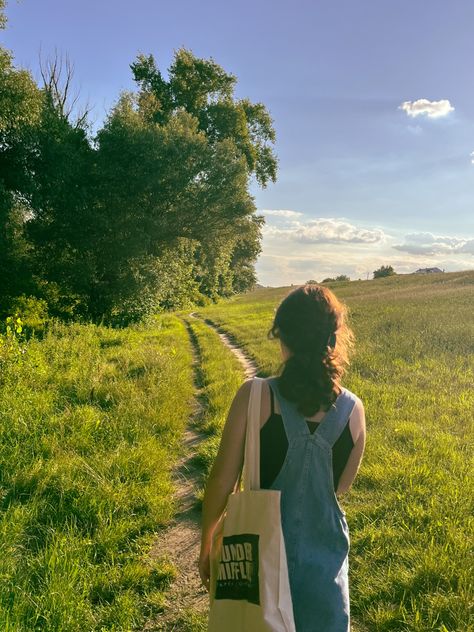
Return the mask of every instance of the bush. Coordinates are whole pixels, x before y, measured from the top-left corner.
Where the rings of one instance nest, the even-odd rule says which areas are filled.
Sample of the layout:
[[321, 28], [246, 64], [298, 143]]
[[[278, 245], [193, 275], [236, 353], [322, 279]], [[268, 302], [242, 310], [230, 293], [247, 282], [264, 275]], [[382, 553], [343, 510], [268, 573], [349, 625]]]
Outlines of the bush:
[[48, 311], [48, 306], [46, 301], [32, 296], [21, 295], [13, 299], [10, 303], [10, 311], [17, 317], [21, 314], [22, 327], [24, 334], [28, 337], [33, 333], [38, 334], [42, 334], [49, 318]]
[[386, 266], [382, 265], [381, 267], [373, 272], [373, 279], [377, 278], [390, 276], [396, 274], [392, 266]]

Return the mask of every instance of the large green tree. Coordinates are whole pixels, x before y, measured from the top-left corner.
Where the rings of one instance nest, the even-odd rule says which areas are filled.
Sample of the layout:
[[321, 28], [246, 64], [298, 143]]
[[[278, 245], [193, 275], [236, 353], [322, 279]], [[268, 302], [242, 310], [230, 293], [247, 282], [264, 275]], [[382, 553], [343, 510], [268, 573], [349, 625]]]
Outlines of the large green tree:
[[[138, 93], [123, 92], [95, 138], [93, 148], [88, 147], [84, 133], [58, 112], [50, 98], [44, 110], [38, 171], [43, 175], [38, 184], [37, 206], [40, 210], [30, 224], [29, 233], [46, 278], [61, 287], [76, 305], [75, 310], [95, 318], [119, 318], [135, 304], [138, 310], [160, 306], [178, 306], [200, 294], [214, 298], [251, 287], [255, 281], [253, 264], [260, 250], [262, 218], [256, 218], [254, 200], [248, 191], [249, 179], [253, 173], [262, 186], [275, 179], [276, 160], [268, 145], [274, 138], [271, 120], [263, 105], [233, 100], [234, 77], [227, 75], [215, 62], [195, 58], [189, 51], [179, 50], [170, 69], [168, 82], [164, 80], [151, 57], [141, 57], [131, 66], [139, 88]], [[165, 265], [174, 249], [182, 266], [170, 266], [176, 272], [171, 274]], [[190, 285], [183, 282], [183, 269], [193, 281]], [[188, 296], [182, 293], [182, 283], [190, 290]]]
[[158, 308], [179, 307], [206, 296], [212, 299], [250, 288], [255, 282], [254, 262], [260, 251], [262, 217], [257, 216], [253, 197], [249, 193], [249, 181], [253, 176], [263, 188], [276, 176], [276, 160], [271, 147], [275, 137], [271, 119], [263, 104], [234, 99], [233, 91], [236, 80], [211, 60], [199, 59], [183, 48], [177, 52], [165, 81], [151, 56], [139, 56], [131, 66], [139, 90], [122, 94], [93, 140], [88, 136], [86, 117], [70, 120], [71, 109], [64, 107], [65, 95], [58, 92], [59, 82], [46, 78], [40, 90], [25, 71], [14, 71], [9, 56], [2, 57], [0, 101], [6, 104], [0, 126], [0, 159], [4, 174], [0, 184], [3, 241], [11, 243], [0, 263], [4, 269], [24, 257], [30, 265], [32, 282], [38, 294], [47, 299], [53, 313], [122, 322]]

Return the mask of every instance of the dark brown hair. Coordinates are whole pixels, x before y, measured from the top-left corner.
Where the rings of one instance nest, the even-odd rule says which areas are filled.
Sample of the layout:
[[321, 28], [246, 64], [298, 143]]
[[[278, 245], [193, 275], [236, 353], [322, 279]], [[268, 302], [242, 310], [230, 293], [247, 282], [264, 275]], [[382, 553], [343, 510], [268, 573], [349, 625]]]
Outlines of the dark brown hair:
[[269, 338], [280, 338], [291, 354], [279, 367], [278, 386], [283, 397], [297, 404], [298, 411], [308, 418], [321, 409], [328, 410], [334, 402], [340, 390], [340, 380], [349, 364], [349, 356], [354, 340], [354, 335], [347, 323], [347, 308], [328, 287], [317, 284], [306, 284], [291, 291], [282, 301], [276, 310], [273, 324], [268, 333]]

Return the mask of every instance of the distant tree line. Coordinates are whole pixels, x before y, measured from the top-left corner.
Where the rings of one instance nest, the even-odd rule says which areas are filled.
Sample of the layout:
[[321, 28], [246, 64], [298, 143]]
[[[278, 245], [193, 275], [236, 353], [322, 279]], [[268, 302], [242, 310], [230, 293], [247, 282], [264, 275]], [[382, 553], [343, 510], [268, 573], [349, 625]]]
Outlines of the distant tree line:
[[100, 130], [91, 137], [88, 111], [78, 114], [70, 100], [71, 66], [64, 68], [57, 56], [42, 69], [43, 85], [39, 86], [27, 70], [16, 68], [8, 51], [0, 47], [0, 308], [3, 313], [21, 297], [35, 297], [58, 317], [126, 324], [156, 310], [181, 308], [194, 303], [203, 303], [252, 288], [256, 281], [254, 265], [261, 248], [262, 216], [257, 215], [254, 200], [248, 189], [252, 176], [262, 188], [276, 179], [277, 162], [272, 146], [276, 138], [271, 117], [263, 104], [234, 98], [235, 76], [227, 73], [212, 60], [200, 59], [184, 48], [177, 51], [165, 79], [152, 56], [141, 55], [130, 65], [137, 91], [121, 93]]
[[334, 278], [328, 277], [324, 279], [323, 279], [322, 283], [339, 282], [346, 281], [350, 281], [350, 277], [346, 275], [342, 274], [343, 275], [339, 275]]
[[[390, 276], [397, 274], [391, 265], [387, 266], [383, 265], [373, 272], [373, 279], [378, 278]], [[335, 277], [327, 277], [322, 280], [321, 283], [344, 282], [350, 281], [350, 277], [344, 274], [342, 274]], [[315, 280], [311, 279], [305, 283], [311, 284], [315, 284], [319, 283]]]

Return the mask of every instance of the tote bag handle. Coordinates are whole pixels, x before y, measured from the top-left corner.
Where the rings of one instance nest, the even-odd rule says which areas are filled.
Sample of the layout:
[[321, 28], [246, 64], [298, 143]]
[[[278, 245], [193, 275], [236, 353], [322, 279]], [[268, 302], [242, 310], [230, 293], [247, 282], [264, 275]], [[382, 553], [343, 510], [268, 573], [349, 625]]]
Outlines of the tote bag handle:
[[251, 386], [247, 416], [247, 420], [244, 461], [243, 470], [243, 491], [260, 490], [260, 415], [262, 384], [265, 378], [254, 377]]

